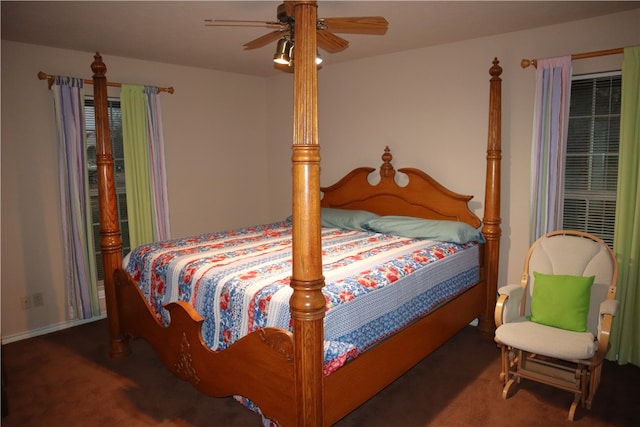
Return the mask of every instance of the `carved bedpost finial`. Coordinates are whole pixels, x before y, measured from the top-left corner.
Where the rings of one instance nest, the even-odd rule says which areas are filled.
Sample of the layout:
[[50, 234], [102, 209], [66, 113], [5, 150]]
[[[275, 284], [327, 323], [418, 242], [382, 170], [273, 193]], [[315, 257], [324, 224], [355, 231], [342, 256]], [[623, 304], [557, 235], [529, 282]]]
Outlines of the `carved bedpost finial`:
[[106, 76], [106, 72], [107, 70], [106, 66], [102, 60], [102, 58], [99, 52], [95, 52], [97, 53], [94, 56], [94, 61], [91, 65], [91, 68], [94, 73], [94, 76], [98, 77], [102, 77]]
[[384, 153], [382, 156], [383, 163], [380, 168], [380, 173], [381, 177], [386, 178], [394, 178], [395, 173], [394, 167], [390, 164], [393, 157], [390, 152], [389, 146], [385, 146]]
[[494, 58], [492, 67], [490, 68], [489, 72], [493, 79], [498, 78], [502, 73], [503, 69], [502, 68], [499, 64], [499, 60], [496, 58]]

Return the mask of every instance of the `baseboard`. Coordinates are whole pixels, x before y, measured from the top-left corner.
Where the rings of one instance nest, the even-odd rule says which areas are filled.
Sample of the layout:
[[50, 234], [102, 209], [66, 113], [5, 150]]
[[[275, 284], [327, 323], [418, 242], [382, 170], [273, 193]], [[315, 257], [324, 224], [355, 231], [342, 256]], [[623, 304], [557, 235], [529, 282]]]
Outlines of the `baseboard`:
[[51, 333], [99, 320], [106, 318], [106, 312], [88, 319], [76, 320], [61, 322], [57, 324], [49, 325], [43, 327], [7, 336], [3, 336], [1, 341], [2, 345]]
[[2, 345], [47, 334], [59, 331], [106, 318], [106, 308], [104, 302], [104, 292], [101, 288], [98, 293], [101, 314], [87, 319], [79, 319], [66, 321], [19, 333], [2, 337], [1, 342]]

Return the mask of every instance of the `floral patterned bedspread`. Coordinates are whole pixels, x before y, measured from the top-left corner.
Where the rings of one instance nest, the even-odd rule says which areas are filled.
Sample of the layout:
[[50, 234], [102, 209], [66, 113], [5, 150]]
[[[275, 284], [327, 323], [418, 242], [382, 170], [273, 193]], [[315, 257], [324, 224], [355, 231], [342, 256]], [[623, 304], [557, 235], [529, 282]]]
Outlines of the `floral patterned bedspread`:
[[[478, 246], [474, 243], [460, 245], [367, 232], [322, 228], [323, 273], [325, 278], [324, 294], [326, 302], [325, 331], [325, 375], [331, 373], [348, 360], [442, 303], [472, 286], [479, 280]], [[202, 333], [204, 341], [214, 350], [223, 350], [243, 336], [259, 328], [270, 326], [292, 329], [288, 303], [292, 290], [289, 286], [291, 271], [291, 222], [285, 221], [149, 244], [136, 248], [125, 260], [125, 267], [139, 285], [159, 320], [166, 324], [170, 321], [168, 312], [162, 305], [179, 300], [190, 303], [204, 318]]]

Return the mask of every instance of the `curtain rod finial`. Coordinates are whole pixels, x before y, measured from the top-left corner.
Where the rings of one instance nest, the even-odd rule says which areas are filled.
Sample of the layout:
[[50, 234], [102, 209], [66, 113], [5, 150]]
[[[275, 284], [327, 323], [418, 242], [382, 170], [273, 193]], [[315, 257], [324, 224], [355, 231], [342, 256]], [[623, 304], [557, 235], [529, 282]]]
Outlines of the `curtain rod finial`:
[[532, 65], [535, 67], [537, 67], [537, 60], [533, 59], [533, 60], [526, 59], [522, 59], [521, 62], [521, 68], [527, 68]]
[[39, 80], [47, 80], [48, 82], [48, 87], [50, 90], [55, 80], [55, 76], [51, 76], [41, 71], [39, 72], [38, 72], [37, 76]]

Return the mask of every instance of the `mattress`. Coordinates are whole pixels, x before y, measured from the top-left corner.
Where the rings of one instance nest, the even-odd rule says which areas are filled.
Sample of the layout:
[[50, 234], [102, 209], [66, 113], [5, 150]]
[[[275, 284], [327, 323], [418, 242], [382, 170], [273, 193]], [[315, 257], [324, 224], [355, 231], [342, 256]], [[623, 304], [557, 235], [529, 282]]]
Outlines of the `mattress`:
[[[364, 231], [356, 231], [334, 228], [322, 228], [322, 251], [325, 286], [322, 290], [326, 303], [324, 323], [325, 343], [325, 376], [380, 341], [479, 282], [479, 246], [474, 242], [459, 244], [411, 238]], [[159, 321], [166, 325], [171, 321], [164, 305], [176, 301], [184, 301], [192, 305], [203, 318], [202, 335], [206, 344], [214, 351], [224, 350], [240, 338], [260, 328], [270, 326], [292, 330], [288, 302], [293, 290], [289, 285], [292, 264], [291, 253], [291, 221], [283, 221], [153, 243], [136, 248], [123, 261], [124, 266], [138, 284]]]

